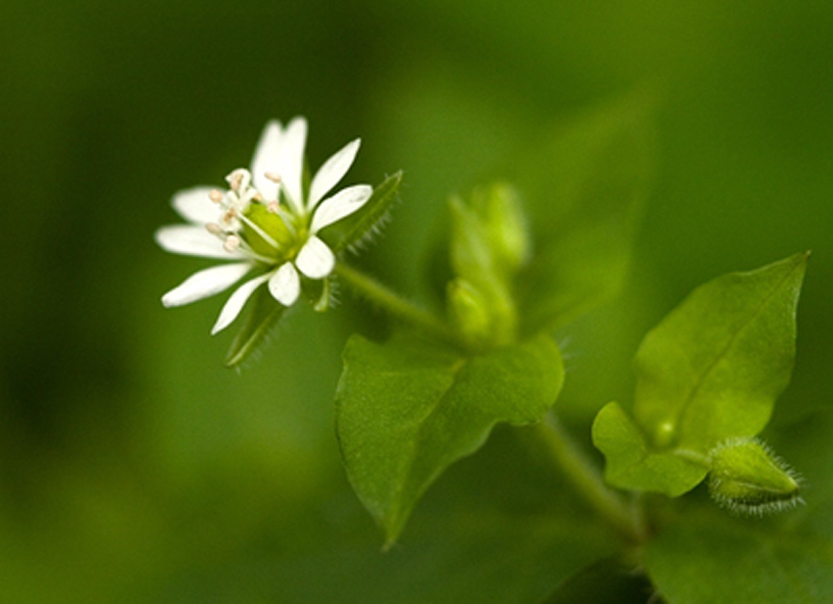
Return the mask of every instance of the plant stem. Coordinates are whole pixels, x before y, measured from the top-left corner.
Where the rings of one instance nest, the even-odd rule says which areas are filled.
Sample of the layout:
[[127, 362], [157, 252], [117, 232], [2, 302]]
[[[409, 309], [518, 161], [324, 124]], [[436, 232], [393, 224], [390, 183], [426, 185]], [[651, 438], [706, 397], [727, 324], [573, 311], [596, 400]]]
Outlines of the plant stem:
[[628, 505], [624, 499], [606, 485], [598, 469], [585, 455], [553, 414], [549, 413], [538, 426], [540, 434], [551, 456], [590, 506], [623, 537], [632, 543], [639, 544], [646, 540], [646, 532], [640, 511], [637, 507]]
[[364, 273], [340, 261], [336, 266], [335, 273], [359, 294], [379, 308], [400, 319], [431, 334], [439, 339], [465, 349], [465, 345], [460, 339], [448, 326], [434, 315], [420, 308]]

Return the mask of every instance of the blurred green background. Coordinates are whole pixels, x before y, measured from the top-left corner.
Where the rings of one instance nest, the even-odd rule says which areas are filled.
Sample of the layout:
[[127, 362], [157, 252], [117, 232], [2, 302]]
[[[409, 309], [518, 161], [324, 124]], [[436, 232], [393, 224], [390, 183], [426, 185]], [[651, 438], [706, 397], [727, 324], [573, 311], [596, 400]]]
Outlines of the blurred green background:
[[[265, 120], [304, 114], [310, 121], [309, 157], [314, 167], [351, 138], [364, 138], [350, 181], [375, 183], [402, 167], [406, 181], [394, 220], [367, 260], [374, 270], [411, 295], [420, 287], [426, 247], [443, 219], [447, 194], [499, 177], [502, 164], [547, 124], [642, 85], [660, 91], [658, 176], [637, 242], [633, 276], [624, 297], [561, 333], [570, 369], [562, 413], [588, 437], [593, 411], [612, 399], [628, 400], [631, 391], [630, 360], [643, 333], [695, 286], [723, 272], [753, 268], [805, 249], [814, 250], [799, 313], [798, 361], [792, 385], [780, 402], [776, 424], [830, 402], [833, 352], [833, 4], [824, 0], [538, 1], [525, 2], [329, 0], [175, 2], [30, 1], [4, 3], [0, 11], [0, 167], [9, 221], [1, 241], [3, 281], [0, 296], [0, 596], [2, 602], [234, 602], [435, 601], [418, 580], [468, 572], [461, 562], [483, 552], [442, 545], [451, 509], [478, 506], [499, 512], [557, 509], [557, 478], [537, 468], [505, 467], [503, 451], [520, 448], [504, 430], [482, 455], [443, 478], [418, 511], [399, 551], [380, 555], [381, 537], [346, 485], [334, 436], [332, 398], [348, 321], [358, 310], [349, 302], [322, 318], [300, 309], [280, 329], [272, 346], [240, 375], [221, 366], [230, 335], [209, 336], [221, 299], [164, 311], [158, 298], [204, 263], [165, 254], [152, 243], [155, 228], [177, 220], [168, 203], [176, 189], [221, 182], [227, 171], [247, 164]], [[525, 582], [547, 581], [546, 542], [516, 553], [532, 561]], [[578, 564], [584, 544], [574, 544]], [[502, 477], [490, 488], [486, 476]]]

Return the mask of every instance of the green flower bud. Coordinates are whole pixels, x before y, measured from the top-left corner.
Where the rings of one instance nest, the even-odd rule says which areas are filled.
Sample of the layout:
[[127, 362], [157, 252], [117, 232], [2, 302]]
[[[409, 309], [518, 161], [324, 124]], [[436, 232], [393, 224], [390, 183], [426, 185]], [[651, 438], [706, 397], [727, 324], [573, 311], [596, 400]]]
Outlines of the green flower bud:
[[508, 185], [496, 184], [483, 194], [480, 202], [482, 206], [481, 212], [484, 217], [484, 222], [496, 262], [510, 273], [514, 272], [528, 260], [530, 253], [530, 243], [525, 216], [516, 192]]
[[738, 438], [727, 441], [714, 448], [709, 455], [710, 470], [709, 479], [709, 489], [712, 496], [717, 502], [735, 512], [761, 516], [765, 514], [784, 510], [794, 506], [802, 501], [799, 494], [800, 488], [800, 480], [794, 472], [764, 444], [755, 439]]
[[473, 343], [483, 343], [489, 339], [492, 322], [487, 302], [481, 292], [466, 280], [458, 278], [448, 284], [448, 296], [449, 312], [453, 322], [464, 337]]

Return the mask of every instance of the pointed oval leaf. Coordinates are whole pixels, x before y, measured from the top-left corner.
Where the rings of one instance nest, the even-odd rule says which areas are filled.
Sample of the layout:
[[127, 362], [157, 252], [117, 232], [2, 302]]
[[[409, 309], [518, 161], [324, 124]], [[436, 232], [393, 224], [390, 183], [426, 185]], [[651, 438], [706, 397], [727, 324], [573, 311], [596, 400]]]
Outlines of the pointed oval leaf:
[[536, 252], [518, 280], [523, 332], [530, 333], [562, 325], [618, 293], [624, 281], [629, 265], [631, 243], [641, 208], [648, 194], [654, 166], [654, 143], [652, 117], [654, 101], [649, 95], [636, 94], [580, 114], [566, 125], [550, 133], [523, 158], [521, 167], [513, 177], [529, 206]]
[[481, 447], [497, 422], [521, 425], [539, 421], [555, 400], [563, 384], [563, 370], [559, 349], [549, 336], [540, 336], [521, 344], [497, 349], [485, 355], [466, 358], [433, 343], [401, 338], [379, 345], [354, 335], [344, 350], [344, 369], [336, 394], [338, 435], [349, 479], [359, 497], [383, 529], [389, 544], [398, 537], [417, 501], [432, 482], [451, 464]]
[[637, 384], [634, 412], [637, 420], [657, 447], [675, 446], [689, 448], [704, 453], [726, 438], [757, 435], [769, 420], [777, 397], [789, 382], [795, 354], [796, 309], [808, 254], [798, 254], [754, 271], [728, 274], [698, 288], [645, 337], [636, 356]]

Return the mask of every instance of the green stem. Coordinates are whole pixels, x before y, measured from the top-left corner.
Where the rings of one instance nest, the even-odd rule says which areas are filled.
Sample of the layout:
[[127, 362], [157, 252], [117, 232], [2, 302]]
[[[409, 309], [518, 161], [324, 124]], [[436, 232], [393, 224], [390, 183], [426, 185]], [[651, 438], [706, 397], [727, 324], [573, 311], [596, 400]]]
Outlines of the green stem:
[[359, 294], [378, 307], [395, 317], [423, 330], [439, 339], [465, 349], [465, 344], [450, 327], [440, 320], [434, 315], [418, 307], [398, 294], [364, 273], [341, 262], [336, 265], [335, 272], [339, 277]]
[[554, 415], [550, 412], [538, 426], [540, 435], [553, 459], [589, 505], [610, 525], [621, 535], [630, 542], [638, 544], [646, 540], [646, 532], [640, 509], [636, 506], [628, 505], [624, 499], [606, 485], [599, 471], [569, 435]]

